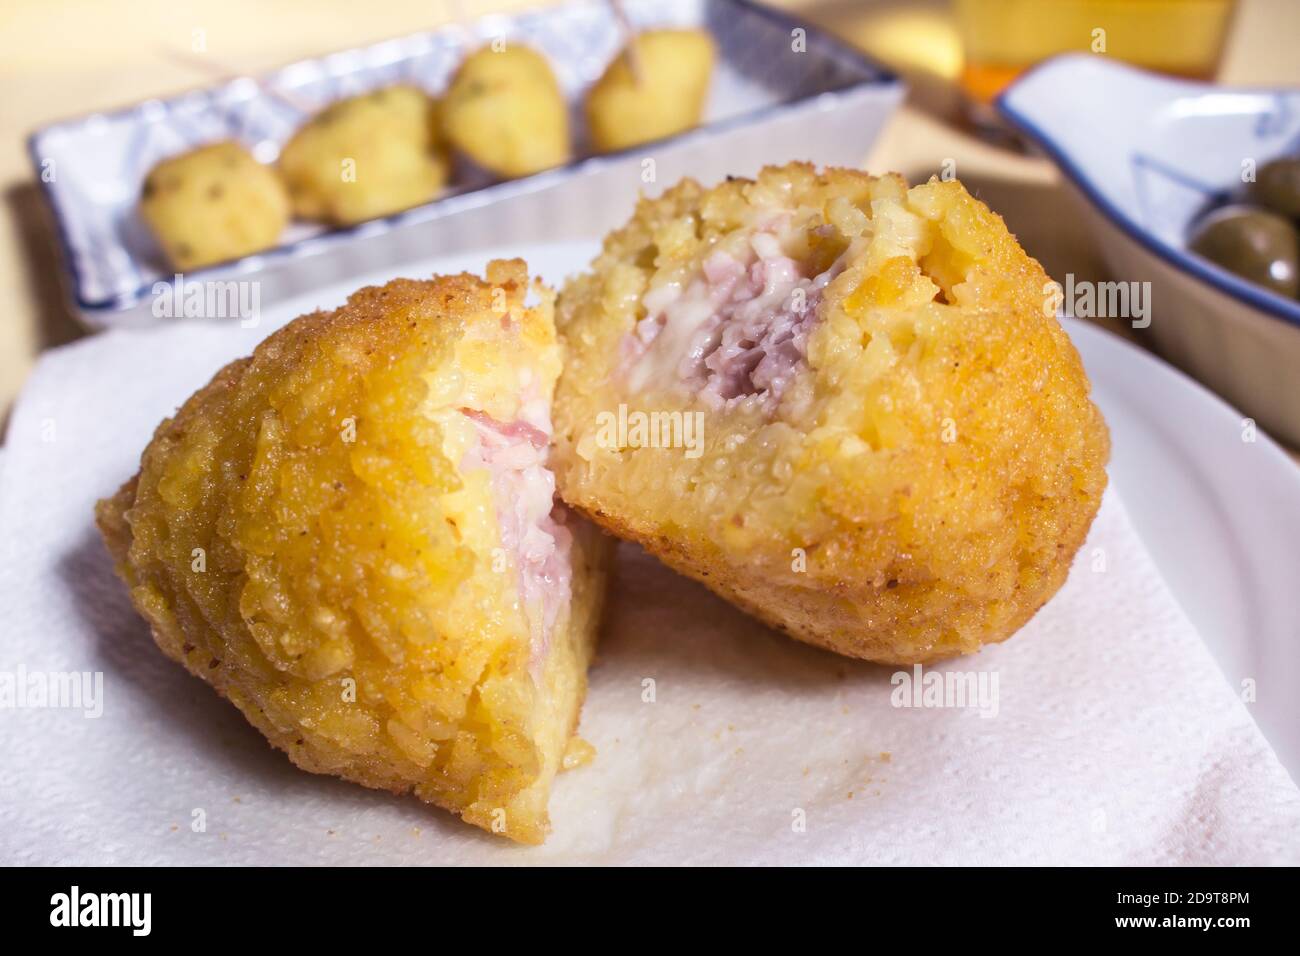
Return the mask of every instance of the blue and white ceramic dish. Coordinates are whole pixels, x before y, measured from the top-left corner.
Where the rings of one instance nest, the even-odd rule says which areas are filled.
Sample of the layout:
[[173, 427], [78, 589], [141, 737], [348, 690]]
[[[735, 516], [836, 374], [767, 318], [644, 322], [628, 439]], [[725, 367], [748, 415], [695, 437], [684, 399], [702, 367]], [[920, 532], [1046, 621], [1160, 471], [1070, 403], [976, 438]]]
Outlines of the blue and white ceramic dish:
[[1191, 225], [1208, 206], [1241, 192], [1244, 174], [1279, 156], [1300, 153], [1300, 90], [1235, 89], [1159, 76], [1094, 55], [1077, 54], [1055, 58], [1033, 69], [1004, 93], [997, 104], [1002, 115], [1058, 163], [1079, 195], [1109, 268], [1117, 280], [1150, 282], [1151, 324], [1137, 333], [1149, 337], [1160, 352], [1233, 402], [1243, 413], [1291, 444], [1300, 444], [1300, 304], [1253, 285], [1188, 250]]
[[[720, 55], [703, 124], [693, 131], [639, 149], [601, 156], [583, 156], [564, 167], [510, 182], [459, 182], [443, 197], [415, 209], [343, 230], [293, 224], [279, 248], [185, 275], [185, 283], [256, 277], [262, 306], [326, 282], [437, 254], [489, 246], [600, 235], [628, 216], [639, 190], [652, 193], [689, 174], [704, 182], [756, 172], [761, 165], [800, 159], [847, 165], [860, 165], [877, 133], [903, 96], [902, 83], [851, 48], [801, 23], [743, 0], [623, 0], [632, 27], [694, 26], [710, 30]], [[311, 113], [336, 99], [403, 81], [440, 93], [465, 53], [497, 38], [530, 44], [547, 56], [577, 113], [584, 89], [597, 78], [626, 39], [610, 4], [599, 0], [580, 0], [562, 6], [478, 20], [296, 63], [257, 80], [243, 77], [212, 88], [46, 126], [28, 141], [31, 158], [55, 213], [72, 299], [91, 326], [119, 326], [152, 322], [150, 304], [174, 278], [136, 212], [140, 187], [148, 170], [161, 159], [209, 141], [234, 137], [265, 162], [275, 161], [281, 145]]]

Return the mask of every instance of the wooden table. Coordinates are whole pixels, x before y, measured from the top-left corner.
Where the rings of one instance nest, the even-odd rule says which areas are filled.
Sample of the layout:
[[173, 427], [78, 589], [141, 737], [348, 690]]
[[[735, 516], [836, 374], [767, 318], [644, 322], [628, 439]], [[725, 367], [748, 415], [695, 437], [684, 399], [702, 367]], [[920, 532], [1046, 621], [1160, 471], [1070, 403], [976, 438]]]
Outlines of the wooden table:
[[[392, 0], [360, 6], [350, 0], [268, 3], [263, 0], [198, 0], [182, 5], [163, 0], [114, 3], [98, 0], [5, 0], [0, 20], [0, 171], [7, 225], [0, 236], [0, 411], [8, 409], [38, 352], [83, 334], [63, 298], [48, 213], [35, 185], [24, 142], [29, 131], [48, 121], [208, 84], [220, 73], [261, 72], [295, 59], [432, 27], [461, 15], [537, 6], [528, 2]], [[846, 37], [905, 74], [912, 88], [907, 101], [865, 162], [872, 171], [898, 170], [917, 182], [938, 171], [945, 160], [955, 161], [958, 176], [998, 213], [1051, 274], [1100, 279], [1106, 274], [1090, 235], [1082, 228], [1060, 228], [1074, 213], [1056, 170], [1047, 160], [1023, 156], [988, 144], [952, 122], [960, 107], [951, 81], [960, 65], [960, 50], [946, 0], [778, 0], [775, 4]], [[1241, 0], [1222, 70], [1225, 83], [1300, 84], [1300, 59], [1293, 44], [1300, 35], [1300, 4], [1290, 0]], [[200, 57], [190, 52], [198, 35], [207, 51]]]

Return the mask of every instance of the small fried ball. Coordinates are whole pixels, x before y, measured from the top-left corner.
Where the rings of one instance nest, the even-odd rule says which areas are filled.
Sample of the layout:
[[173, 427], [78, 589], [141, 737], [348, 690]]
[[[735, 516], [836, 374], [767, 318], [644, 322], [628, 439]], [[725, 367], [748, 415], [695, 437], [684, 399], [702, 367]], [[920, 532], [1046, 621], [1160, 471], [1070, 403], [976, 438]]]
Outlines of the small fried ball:
[[926, 662], [972, 651], [1011, 636], [1060, 588], [1097, 512], [1105, 485], [1109, 438], [1078, 355], [1045, 299], [1049, 279], [996, 216], [957, 182], [934, 181], [909, 189], [900, 177], [792, 164], [705, 189], [690, 179], [639, 206], [632, 220], [609, 236], [590, 270], [565, 286], [556, 313], [567, 359], [555, 400], [557, 486], [566, 503], [791, 636], [848, 656], [892, 664]]
[[289, 189], [295, 215], [305, 219], [346, 225], [392, 214], [433, 200], [447, 181], [447, 166], [439, 141], [435, 101], [423, 91], [409, 86], [395, 86], [334, 102], [297, 131], [283, 149], [278, 165]]
[[660, 30], [641, 33], [613, 60], [586, 96], [586, 117], [594, 147], [600, 151], [613, 151], [669, 137], [699, 124], [709, 87], [715, 55], [714, 43], [706, 32], [695, 30]]
[[258, 162], [236, 142], [218, 142], [157, 163], [144, 180], [139, 213], [150, 228], [171, 264], [178, 270], [193, 269], [245, 256], [274, 246], [289, 219], [289, 202], [282, 183], [271, 169]]
[[503, 47], [487, 46], [468, 56], [458, 69], [445, 96], [442, 112], [443, 129], [448, 140], [478, 165], [504, 177], [521, 177], [563, 164], [571, 157], [567, 106], [562, 91], [545, 57], [529, 47], [511, 44]]

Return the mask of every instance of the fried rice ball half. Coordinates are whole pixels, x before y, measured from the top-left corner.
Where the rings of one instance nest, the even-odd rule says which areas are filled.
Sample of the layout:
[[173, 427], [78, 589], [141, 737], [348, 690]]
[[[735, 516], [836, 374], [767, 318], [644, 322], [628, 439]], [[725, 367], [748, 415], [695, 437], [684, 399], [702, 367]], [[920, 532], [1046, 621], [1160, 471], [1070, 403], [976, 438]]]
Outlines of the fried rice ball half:
[[285, 188], [273, 170], [257, 161], [245, 148], [236, 142], [217, 142], [159, 162], [148, 174], [143, 183], [139, 211], [172, 266], [182, 272], [246, 256], [275, 246], [288, 221], [290, 208]]
[[546, 57], [530, 47], [511, 43], [503, 46], [488, 45], [469, 55], [457, 69], [445, 94], [440, 115], [446, 139], [479, 167], [506, 178], [522, 177], [566, 163], [570, 156], [568, 104]]
[[225, 696], [299, 767], [435, 803], [492, 832], [526, 843], [541, 843], [548, 829], [547, 795], [576, 727], [597, 631], [609, 545], [596, 529], [554, 502], [554, 478], [547, 465], [550, 401], [560, 362], [549, 292], [536, 307], [525, 307], [526, 267], [516, 260], [489, 264], [486, 282], [465, 274], [362, 289], [339, 310], [300, 317], [223, 370], [156, 430], [137, 475], [97, 508], [97, 521], [131, 596], [163, 652]]
[[398, 85], [334, 102], [300, 128], [283, 148], [278, 166], [289, 190], [295, 215], [302, 219], [347, 225], [395, 213], [434, 200], [448, 179], [448, 164], [440, 135], [436, 101], [421, 90], [411, 86]]
[[638, 207], [631, 221], [607, 237], [600, 257], [561, 292], [556, 320], [569, 354], [556, 397], [556, 474], [563, 500], [769, 624], [799, 639], [851, 657], [896, 664], [933, 661], [1006, 639], [1059, 589], [1100, 505], [1110, 440], [1076, 351], [1045, 302], [1048, 279], [996, 216], [957, 183], [934, 181], [909, 189], [901, 178], [793, 164], [706, 189], [689, 179]]
[[585, 115], [594, 147], [601, 151], [613, 151], [659, 140], [695, 127], [699, 123], [704, 107], [715, 57], [715, 45], [707, 32], [699, 30], [658, 30], [639, 33], [611, 63], [589, 91], [585, 103]]

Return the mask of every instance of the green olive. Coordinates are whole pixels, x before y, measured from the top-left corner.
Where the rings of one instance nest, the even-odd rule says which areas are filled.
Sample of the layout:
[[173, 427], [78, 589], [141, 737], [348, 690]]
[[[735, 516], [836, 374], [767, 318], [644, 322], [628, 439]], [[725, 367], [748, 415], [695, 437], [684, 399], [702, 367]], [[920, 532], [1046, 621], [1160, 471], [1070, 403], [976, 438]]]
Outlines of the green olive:
[[1275, 213], [1249, 206], [1229, 205], [1213, 211], [1196, 226], [1190, 245], [1192, 250], [1241, 277], [1280, 294], [1294, 298], [1300, 290], [1300, 241], [1293, 223]]
[[1300, 157], [1276, 159], [1259, 169], [1256, 181], [1250, 185], [1250, 198], [1255, 202], [1282, 215], [1295, 219], [1300, 219]]

